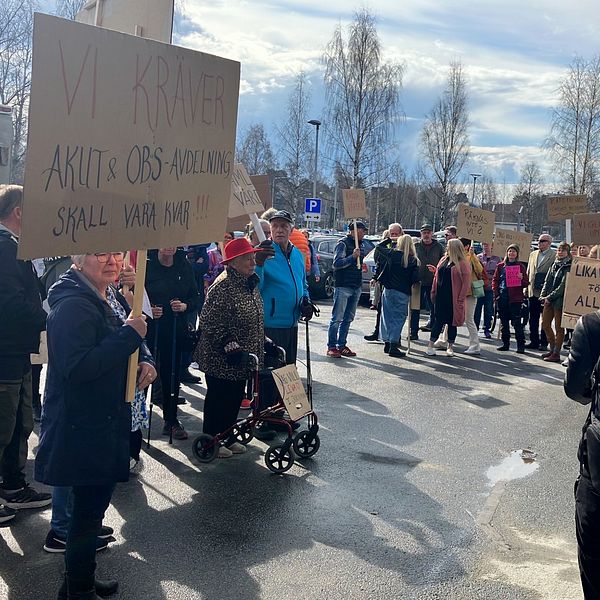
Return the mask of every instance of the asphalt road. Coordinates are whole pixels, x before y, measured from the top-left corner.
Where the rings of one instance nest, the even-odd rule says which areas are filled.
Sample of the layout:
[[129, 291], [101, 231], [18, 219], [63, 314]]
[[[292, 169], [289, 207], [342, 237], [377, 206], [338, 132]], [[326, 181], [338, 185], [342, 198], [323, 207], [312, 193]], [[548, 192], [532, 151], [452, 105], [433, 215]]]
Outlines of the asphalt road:
[[[322, 316], [310, 325], [315, 405], [321, 424], [321, 448], [313, 459], [299, 462], [285, 475], [270, 474], [262, 460], [266, 444], [253, 440], [246, 455], [199, 465], [191, 458], [191, 438], [201, 430], [203, 385], [183, 387], [190, 403], [182, 408], [182, 420], [191, 437], [170, 447], [160, 433], [162, 418], [154, 418], [152, 447], [144, 454], [142, 471], [117, 488], [105, 522], [115, 528], [117, 541], [98, 556], [98, 573], [119, 578], [121, 599], [346, 599], [456, 599], [567, 600], [583, 598], [579, 586], [574, 533], [572, 487], [577, 472], [576, 449], [586, 409], [568, 400], [562, 392], [563, 366], [545, 364], [535, 354], [496, 353], [494, 343], [483, 341], [483, 356], [426, 357], [423, 342], [414, 343], [410, 358], [389, 359], [379, 343], [365, 343], [361, 337], [372, 330], [375, 313], [360, 307], [348, 341], [358, 358], [330, 360], [324, 356], [329, 307], [324, 305]], [[0, 598], [19, 600], [54, 598], [63, 569], [62, 556], [46, 554], [41, 548], [49, 526], [50, 511], [22, 511], [12, 525], [0, 528]], [[526, 449], [537, 454], [529, 464], [510, 452]], [[465, 329], [457, 341], [466, 347]], [[31, 437], [32, 453], [38, 439]]]

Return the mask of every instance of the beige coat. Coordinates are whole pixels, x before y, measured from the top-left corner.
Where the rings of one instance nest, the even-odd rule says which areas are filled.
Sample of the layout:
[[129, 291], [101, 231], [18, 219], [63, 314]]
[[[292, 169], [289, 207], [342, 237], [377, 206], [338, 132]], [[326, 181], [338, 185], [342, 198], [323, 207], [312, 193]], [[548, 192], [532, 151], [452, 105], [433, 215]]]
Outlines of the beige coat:
[[556, 251], [549, 249], [541, 264], [537, 268], [537, 262], [540, 250], [531, 251], [528, 263], [527, 273], [529, 280], [528, 295], [539, 298], [544, 283], [542, 280], [541, 284], [534, 287], [535, 277], [536, 273], [542, 273], [546, 275], [554, 263], [556, 256]]

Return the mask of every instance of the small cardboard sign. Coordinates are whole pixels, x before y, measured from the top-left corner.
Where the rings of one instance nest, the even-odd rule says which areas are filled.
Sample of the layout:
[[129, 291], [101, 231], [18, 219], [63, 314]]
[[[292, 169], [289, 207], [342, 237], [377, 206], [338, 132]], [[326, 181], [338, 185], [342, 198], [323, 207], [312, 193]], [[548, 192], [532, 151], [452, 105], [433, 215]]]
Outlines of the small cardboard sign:
[[507, 287], [522, 287], [522, 276], [521, 269], [519, 265], [509, 265], [505, 267], [506, 283]]
[[463, 237], [474, 241], [492, 243], [494, 231], [495, 215], [493, 212], [473, 207], [465, 203], [458, 204], [457, 229], [457, 233], [459, 237]]
[[272, 370], [272, 374], [276, 385], [291, 419], [295, 421], [308, 414], [311, 410], [310, 403], [295, 365], [287, 365], [281, 368]]
[[505, 257], [508, 246], [515, 243], [519, 248], [519, 261], [523, 262], [527, 262], [531, 251], [531, 245], [533, 237], [531, 233], [517, 231], [497, 228], [495, 232], [493, 244], [493, 253], [498, 256]]
[[239, 63], [203, 53], [68, 20], [36, 13], [34, 23], [32, 79], [22, 225], [19, 247], [19, 258], [164, 247], [209, 242], [222, 233], [226, 224], [233, 166], [239, 90]]
[[235, 163], [232, 178], [228, 218], [234, 218], [253, 213], [263, 213], [264, 207], [256, 189], [244, 165], [240, 163]]
[[575, 244], [582, 245], [595, 245], [600, 243], [600, 213], [588, 213], [584, 214], [577, 214], [573, 216], [572, 225], [572, 239]]
[[600, 261], [587, 258], [573, 257], [571, 270], [567, 277], [563, 306], [562, 326], [570, 328], [574, 327], [580, 317], [600, 309]]
[[364, 218], [367, 216], [365, 195], [364, 189], [342, 189], [344, 208], [344, 214], [346, 219], [351, 219]]
[[547, 204], [548, 220], [555, 222], [573, 218], [577, 214], [587, 213], [588, 207], [588, 196], [584, 194], [582, 195], [559, 195], [547, 196]]

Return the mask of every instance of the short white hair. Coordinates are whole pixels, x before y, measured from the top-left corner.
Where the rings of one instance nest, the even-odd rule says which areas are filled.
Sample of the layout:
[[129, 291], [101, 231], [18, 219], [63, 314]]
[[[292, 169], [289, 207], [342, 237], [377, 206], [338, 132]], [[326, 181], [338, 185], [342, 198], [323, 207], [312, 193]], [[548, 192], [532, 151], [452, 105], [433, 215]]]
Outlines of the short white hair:
[[82, 267], [84, 262], [87, 255], [88, 254], [79, 254], [75, 255], [71, 255], [71, 258], [73, 263], [76, 267], [80, 268]]

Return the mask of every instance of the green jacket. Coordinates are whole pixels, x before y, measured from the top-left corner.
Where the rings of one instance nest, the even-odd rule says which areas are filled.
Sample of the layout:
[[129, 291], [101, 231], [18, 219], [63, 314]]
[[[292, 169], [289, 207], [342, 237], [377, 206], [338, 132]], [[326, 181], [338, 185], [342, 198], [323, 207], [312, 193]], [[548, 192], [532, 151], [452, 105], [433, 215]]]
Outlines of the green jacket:
[[545, 281], [540, 296], [540, 300], [549, 300], [555, 309], [562, 309], [566, 283], [566, 276], [571, 268], [571, 258], [567, 258], [562, 260], [556, 260], [551, 267], [546, 276]]

